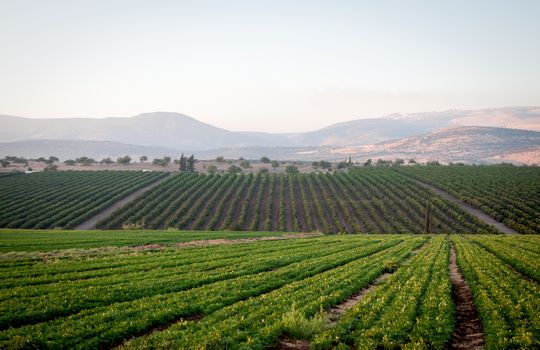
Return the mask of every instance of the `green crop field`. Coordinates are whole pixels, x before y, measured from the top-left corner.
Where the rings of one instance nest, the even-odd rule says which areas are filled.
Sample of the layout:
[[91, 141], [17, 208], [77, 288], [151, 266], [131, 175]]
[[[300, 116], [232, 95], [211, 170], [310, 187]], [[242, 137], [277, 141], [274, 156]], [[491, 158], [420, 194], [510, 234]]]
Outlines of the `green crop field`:
[[540, 167], [520, 167], [509, 165], [501, 165], [499, 166], [425, 166], [403, 167], [398, 169], [401, 173], [410, 175], [422, 181], [432, 184], [445, 190], [478, 208], [498, 221], [503, 223], [520, 233], [527, 234], [540, 234]]
[[422, 233], [424, 229], [424, 216], [426, 201], [430, 201], [432, 212], [432, 231], [441, 233], [454, 232], [461, 233], [494, 232], [493, 228], [484, 224], [458, 207], [411, 181], [408, 177], [387, 169], [372, 168], [352, 171], [348, 173], [280, 175], [212, 175], [182, 174], [175, 176], [100, 222], [98, 226], [104, 229], [118, 229], [127, 224], [133, 224], [148, 229], [176, 228], [181, 229], [309, 232], [316, 231], [327, 233]]
[[[301, 341], [314, 349], [343, 348], [371, 349], [376, 348], [422, 348], [445, 349], [458, 325], [449, 270], [451, 251], [457, 255], [457, 263], [470, 287], [482, 326], [487, 349], [516, 348], [536, 348], [540, 346], [540, 293], [538, 267], [540, 263], [540, 239], [536, 236], [452, 235], [334, 235], [267, 240], [261, 238], [276, 233], [159, 231], [125, 232], [95, 232], [0, 230], [0, 269], [0, 347], [8, 349], [41, 348], [55, 349], [70, 348], [96, 349], [100, 348], [249, 349], [278, 348], [283, 341]], [[177, 244], [190, 240], [227, 238], [230, 244], [184, 246]], [[346, 309], [342, 305], [363, 290], [364, 295]]]
[[64, 172], [44, 172], [28, 174], [21, 174], [0, 177], [0, 227], [7, 228], [36, 228], [43, 229], [60, 227], [65, 228], [71, 228], [100, 212], [131, 193], [167, 175], [163, 173], [151, 173], [119, 171], [68, 171]]

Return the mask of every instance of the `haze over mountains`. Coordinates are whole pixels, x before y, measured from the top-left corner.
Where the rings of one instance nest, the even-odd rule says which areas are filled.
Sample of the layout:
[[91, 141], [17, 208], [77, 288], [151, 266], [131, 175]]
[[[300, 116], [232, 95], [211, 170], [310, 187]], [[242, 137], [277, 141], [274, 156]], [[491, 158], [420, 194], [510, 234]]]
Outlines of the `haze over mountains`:
[[277, 134], [254, 132], [236, 132], [215, 127], [179, 113], [164, 112], [146, 113], [130, 118], [104, 118], [34, 119], [0, 115], [0, 155], [17, 155], [29, 157], [56, 155], [63, 159], [84, 155], [93, 157], [118, 156], [125, 154], [159, 157], [165, 154], [173, 156], [181, 152], [195, 152], [199, 159], [212, 158], [218, 155], [234, 158], [241, 156], [255, 158], [266, 155], [275, 159], [305, 160], [320, 159], [340, 159], [347, 155], [359, 159], [370, 157], [388, 158], [394, 156], [414, 158], [438, 159], [444, 161], [490, 162], [509, 160], [508, 155], [512, 154], [515, 162], [523, 162], [518, 154], [529, 153], [527, 163], [536, 162], [534, 155], [540, 146], [540, 107], [509, 107], [469, 111], [461, 110], [407, 114], [394, 114], [379, 118], [361, 119], [335, 124], [322, 129], [303, 133]]

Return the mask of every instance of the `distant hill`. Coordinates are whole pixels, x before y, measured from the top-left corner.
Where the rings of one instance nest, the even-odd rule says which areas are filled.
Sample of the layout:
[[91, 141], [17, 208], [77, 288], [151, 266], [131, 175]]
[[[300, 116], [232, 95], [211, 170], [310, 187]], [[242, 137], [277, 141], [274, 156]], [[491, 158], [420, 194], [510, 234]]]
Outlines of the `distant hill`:
[[460, 127], [443, 129], [421, 135], [394, 140], [371, 145], [336, 148], [332, 150], [333, 154], [338, 154], [342, 156], [350, 155], [356, 158], [408, 159], [413, 158], [419, 161], [438, 160], [444, 162], [491, 163], [509, 162], [530, 164], [535, 163], [540, 165], [540, 158], [533, 155], [540, 147], [540, 132], [525, 130], [473, 126], [471, 127]]
[[64, 140], [22, 140], [24, 141], [6, 142], [0, 142], [0, 156], [2, 157], [10, 155], [15, 156], [21, 156], [27, 158], [35, 158], [52, 156], [53, 155], [58, 157], [62, 160], [73, 159], [78, 157], [85, 156], [99, 160], [108, 157], [115, 159], [125, 155], [129, 155], [135, 159], [144, 155], [150, 159], [157, 158], [162, 158], [165, 154], [179, 159], [180, 151], [159, 147], [133, 145], [115, 142], [104, 141]]
[[535, 163], [540, 164], [540, 132], [523, 130], [485, 127], [458, 127], [442, 129], [414, 136], [368, 145], [334, 146], [270, 147], [234, 147], [200, 151], [178, 150], [162, 147], [142, 146], [106, 141], [56, 140], [29, 140], [0, 143], [0, 156], [15, 155], [30, 158], [46, 157], [52, 155], [59, 156], [62, 160], [82, 156], [88, 156], [99, 160], [105, 157], [119, 157], [127, 154], [135, 158], [145, 155], [151, 158], [160, 158], [165, 155], [178, 158], [181, 152], [189, 154], [194, 153], [198, 159], [213, 159], [220, 155], [230, 159], [242, 157], [249, 159], [258, 159], [263, 156], [279, 160], [343, 160], [349, 157], [357, 161], [364, 161], [369, 158], [378, 159], [414, 158], [418, 161], [437, 160], [444, 162], [489, 163], [508, 162], [530, 164]]
[[130, 118], [106, 118], [102, 119], [84, 118], [49, 119], [35, 119], [7, 116], [0, 116], [0, 139], [6, 142], [33, 139], [111, 141], [129, 144], [163, 147], [177, 149], [200, 150], [217, 148], [226, 146], [233, 147], [238, 147], [254, 145], [273, 146], [279, 145], [282, 138], [278, 136], [268, 138], [270, 134], [241, 132], [243, 133], [233, 132], [206, 124], [183, 114], [163, 112], [141, 114]]
[[148, 113], [129, 118], [106, 118], [102, 119], [82, 118], [54, 119], [34, 119], [0, 115], [0, 140], [7, 142], [44, 139], [51, 140], [71, 140], [110, 141], [133, 145], [161, 147], [184, 151], [209, 151], [222, 148], [257, 147], [291, 147], [368, 145], [399, 138], [414, 136], [443, 128], [462, 126], [486, 126], [540, 131], [540, 107], [509, 107], [503, 108], [468, 111], [464, 110], [452, 110], [441, 112], [429, 112], [410, 114], [394, 114], [381, 118], [361, 119], [335, 124], [319, 130], [309, 132], [289, 134], [278, 134], [255, 132], [235, 132], [215, 127], [179, 113], [162, 112]]

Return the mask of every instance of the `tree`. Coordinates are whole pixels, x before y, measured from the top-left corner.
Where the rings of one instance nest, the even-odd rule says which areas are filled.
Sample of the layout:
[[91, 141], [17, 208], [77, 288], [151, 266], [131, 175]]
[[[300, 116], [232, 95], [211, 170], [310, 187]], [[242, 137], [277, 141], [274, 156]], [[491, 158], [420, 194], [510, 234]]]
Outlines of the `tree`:
[[293, 165], [287, 165], [285, 171], [286, 173], [290, 174], [294, 174], [299, 173], [299, 171], [297, 167]]
[[109, 165], [115, 163], [110, 157], [109, 157], [102, 159], [100, 162], [100, 164], [104, 164]]
[[400, 166], [404, 164], [406, 162], [403, 159], [399, 158], [395, 160], [393, 164], [395, 166]]
[[143, 156], [140, 157], [139, 160], [141, 163], [146, 162], [148, 159], [148, 157], [143, 155]]
[[2, 167], [4, 168], [8, 166], [10, 165], [8, 164], [10, 164], [8, 160], [4, 159], [0, 161]]
[[131, 157], [129, 155], [125, 155], [127, 156], [117, 158], [117, 163], [123, 165], [127, 165], [131, 163]]
[[187, 159], [187, 164], [186, 162], [187, 167], [187, 171], [191, 172], [195, 172], [195, 163], [196, 161], [193, 154]]
[[65, 163], [63, 164], [67, 165], [72, 166], [76, 164], [75, 160], [69, 159], [63, 162]]
[[261, 167], [260, 169], [259, 167], [258, 173], [261, 174], [265, 174], [269, 173], [269, 169], [265, 167]]
[[182, 152], [179, 162], [179, 170], [182, 172], [186, 172], [187, 170], [187, 160], [183, 153]]
[[416, 163], [415, 159], [409, 159], [408, 162], [408, 164], [416, 164], [417, 162]]
[[275, 161], [271, 161], [271, 164], [272, 168], [276, 169], [277, 168], [280, 166], [279, 162], [274, 160]]
[[237, 173], [242, 172], [242, 169], [239, 167], [233, 164], [234, 165], [230, 165], [228, 169], [227, 168], [228, 173], [232, 174], [236, 174]]
[[439, 161], [435, 160], [433, 161], [429, 161], [425, 164], [427, 165], [430, 166], [440, 166], [440, 165]]
[[158, 158], [153, 160], [152, 164], [157, 165], [164, 167], [168, 165], [170, 163], [171, 159], [170, 157], [166, 156], [164, 156], [164, 157], [160, 159]]
[[215, 161], [219, 163], [223, 163], [225, 161], [223, 156], [219, 156], [217, 157], [216, 157]]
[[240, 160], [240, 166], [243, 168], [249, 168], [251, 167], [250, 162], [246, 160], [242, 160], [241, 162]]
[[218, 170], [216, 166], [214, 165], [209, 165], [207, 169], [208, 174], [212, 175], [216, 173], [217, 173]]
[[366, 166], [372, 166], [372, 159], [367, 159], [366, 162], [365, 161], [363, 165]]
[[97, 163], [93, 158], [89, 158], [89, 157], [84, 156], [75, 159], [75, 163], [78, 163], [82, 165], [86, 166]]
[[266, 164], [270, 163], [270, 159], [268, 157], [264, 156], [260, 158], [260, 160], [261, 162]]
[[53, 164], [57, 162], [59, 162], [59, 158], [55, 156], [49, 156], [48, 161], [47, 159], [46, 164]]

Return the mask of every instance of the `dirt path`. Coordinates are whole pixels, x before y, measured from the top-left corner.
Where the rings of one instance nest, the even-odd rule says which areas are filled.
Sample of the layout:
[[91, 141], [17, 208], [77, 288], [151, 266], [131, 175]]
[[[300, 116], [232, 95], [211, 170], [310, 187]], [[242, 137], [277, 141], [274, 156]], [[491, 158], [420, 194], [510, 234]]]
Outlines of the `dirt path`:
[[132, 193], [131, 194], [115, 203], [110, 207], [101, 212], [75, 227], [74, 230], [93, 230], [98, 222], [106, 218], [112, 214], [112, 213], [128, 204], [141, 196], [147, 191], [157, 186], [173, 176], [172, 172], [170, 175], [160, 179]]
[[367, 286], [363, 288], [340, 304], [334, 306], [327, 311], [329, 319], [332, 325], [335, 325], [346, 311], [350, 309], [358, 303], [365, 295], [371, 291], [376, 287], [384, 280], [392, 274], [388, 273], [383, 273]]
[[456, 253], [453, 245], [450, 246], [450, 256], [449, 271], [452, 284], [452, 294], [453, 300], [456, 306], [456, 325], [450, 342], [447, 349], [481, 349], [485, 342], [482, 325], [475, 307], [472, 293], [467, 283], [464, 279], [460, 271], [456, 261]]
[[516, 231], [495, 220], [480, 210], [463, 201], [444, 191], [434, 186], [420, 181], [415, 179], [410, 179], [415, 182], [421, 186], [430, 190], [445, 199], [456, 204], [468, 213], [476, 217], [487, 224], [493, 226], [498, 230], [503, 233], [508, 234], [519, 234]]

